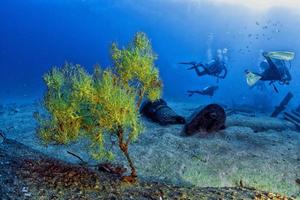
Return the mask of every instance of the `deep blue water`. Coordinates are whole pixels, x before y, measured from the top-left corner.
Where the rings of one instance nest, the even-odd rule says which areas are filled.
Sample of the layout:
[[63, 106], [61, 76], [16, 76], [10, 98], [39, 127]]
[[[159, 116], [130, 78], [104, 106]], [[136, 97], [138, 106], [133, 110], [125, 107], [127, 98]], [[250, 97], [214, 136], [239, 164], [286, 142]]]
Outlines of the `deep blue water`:
[[[121, 45], [126, 45], [132, 38], [135, 32], [142, 31], [148, 35], [158, 56], [157, 65], [160, 69], [162, 79], [164, 83], [164, 97], [170, 100], [204, 102], [212, 102], [250, 104], [254, 105], [263, 100], [268, 107], [276, 103], [290, 90], [296, 95], [290, 105], [299, 105], [300, 89], [300, 42], [299, 38], [300, 24], [300, 12], [281, 7], [274, 7], [267, 11], [258, 12], [245, 7], [213, 4], [205, 1], [199, 5], [192, 1], [176, 0], [151, 0], [145, 1], [135, 0], [3, 0], [0, 3], [0, 103], [9, 102], [28, 101], [41, 98], [44, 88], [41, 76], [54, 65], [60, 66], [66, 61], [82, 64], [90, 70], [95, 62], [105, 67], [111, 64], [109, 52], [110, 46], [113, 41], [117, 41]], [[278, 95], [269, 85], [267, 92], [262, 93], [254, 89], [250, 90], [245, 82], [244, 69], [257, 70], [261, 58], [260, 54], [262, 50], [266, 51], [277, 50], [285, 50], [294, 51], [296, 55], [291, 71], [293, 79], [289, 86], [278, 86]], [[194, 72], [186, 70], [184, 66], [176, 64], [181, 61], [208, 61], [207, 52], [210, 48], [213, 53], [222, 48], [228, 48], [228, 59], [229, 73], [227, 78], [218, 82], [212, 77], [197, 77]], [[219, 89], [213, 98], [202, 96], [187, 97], [186, 90], [191, 89], [199, 89], [212, 84], [219, 84]]]

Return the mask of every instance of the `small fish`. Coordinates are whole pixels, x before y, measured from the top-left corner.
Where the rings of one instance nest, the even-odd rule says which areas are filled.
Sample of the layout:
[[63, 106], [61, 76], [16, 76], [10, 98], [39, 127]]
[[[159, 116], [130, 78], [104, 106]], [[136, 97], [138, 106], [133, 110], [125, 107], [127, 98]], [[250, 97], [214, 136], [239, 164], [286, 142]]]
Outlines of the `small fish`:
[[260, 25], [258, 21], [256, 21], [256, 25], [259, 26]]

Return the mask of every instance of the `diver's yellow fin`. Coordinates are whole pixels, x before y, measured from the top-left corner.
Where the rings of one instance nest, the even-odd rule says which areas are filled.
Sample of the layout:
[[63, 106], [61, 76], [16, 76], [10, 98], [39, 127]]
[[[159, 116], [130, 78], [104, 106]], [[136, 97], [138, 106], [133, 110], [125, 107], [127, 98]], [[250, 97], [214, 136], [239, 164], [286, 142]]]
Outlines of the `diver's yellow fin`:
[[271, 58], [276, 59], [287, 61], [293, 60], [295, 56], [295, 53], [293, 52], [289, 52], [285, 51], [287, 52], [281, 51], [275, 51], [271, 52], [268, 52], [267, 56]]
[[255, 74], [251, 72], [248, 72], [246, 75], [246, 79], [247, 83], [250, 87], [254, 85], [256, 85], [254, 84], [262, 78], [260, 75]]

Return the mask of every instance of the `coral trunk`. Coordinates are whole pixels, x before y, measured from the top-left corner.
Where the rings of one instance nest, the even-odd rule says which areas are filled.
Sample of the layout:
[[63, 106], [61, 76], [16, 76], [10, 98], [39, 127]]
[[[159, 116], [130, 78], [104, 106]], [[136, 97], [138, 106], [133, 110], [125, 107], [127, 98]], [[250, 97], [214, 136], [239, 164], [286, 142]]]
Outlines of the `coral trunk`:
[[121, 128], [119, 128], [118, 133], [119, 147], [123, 153], [127, 160], [129, 164], [130, 169], [131, 167], [131, 172], [130, 176], [124, 176], [123, 179], [124, 182], [134, 183], [136, 181], [137, 173], [136, 175], [136, 170], [132, 161], [129, 155], [128, 150], [128, 144], [126, 143], [124, 143], [123, 134], [123, 129]]

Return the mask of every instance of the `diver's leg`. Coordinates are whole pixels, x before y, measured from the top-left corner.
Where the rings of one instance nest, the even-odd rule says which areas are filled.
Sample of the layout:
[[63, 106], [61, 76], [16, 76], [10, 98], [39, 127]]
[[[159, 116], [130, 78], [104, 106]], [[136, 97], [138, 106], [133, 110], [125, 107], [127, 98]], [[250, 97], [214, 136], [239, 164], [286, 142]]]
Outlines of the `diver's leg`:
[[289, 80], [290, 82], [292, 78], [290, 73], [287, 67], [285, 65], [282, 70], [281, 78], [283, 82], [285, 82], [287, 85], [289, 82]]

